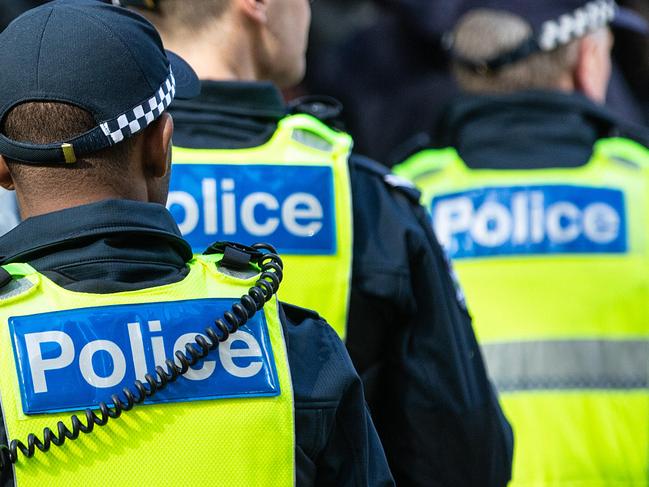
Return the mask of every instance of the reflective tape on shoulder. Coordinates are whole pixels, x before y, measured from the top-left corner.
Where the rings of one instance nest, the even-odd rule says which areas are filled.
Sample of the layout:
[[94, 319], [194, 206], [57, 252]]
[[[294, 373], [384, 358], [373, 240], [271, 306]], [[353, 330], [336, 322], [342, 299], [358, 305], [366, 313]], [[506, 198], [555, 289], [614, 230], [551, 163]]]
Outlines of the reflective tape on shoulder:
[[0, 301], [5, 301], [9, 299], [19, 295], [31, 289], [34, 285], [28, 278], [22, 278], [17, 280], [13, 280], [2, 288], [0, 291]]
[[577, 340], [512, 342], [483, 344], [482, 349], [491, 378], [500, 392], [513, 392], [539, 390], [577, 390], [588, 389], [625, 390], [649, 388], [649, 338], [635, 340]]

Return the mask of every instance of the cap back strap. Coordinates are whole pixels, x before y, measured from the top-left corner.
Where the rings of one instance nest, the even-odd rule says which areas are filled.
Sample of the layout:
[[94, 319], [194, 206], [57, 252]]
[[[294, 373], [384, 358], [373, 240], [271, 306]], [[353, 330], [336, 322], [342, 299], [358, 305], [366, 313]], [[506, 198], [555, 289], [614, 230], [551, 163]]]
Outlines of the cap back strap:
[[167, 78], [163, 81], [158, 90], [147, 99], [123, 113], [72, 139], [50, 144], [36, 144], [12, 140], [0, 133], [0, 153], [10, 159], [27, 164], [39, 165], [48, 164], [68, 164], [76, 162], [77, 158], [96, 152], [119, 143], [144, 129], [160, 116], [168, 107], [175, 96], [176, 90], [174, 76], [171, 67]]
[[480, 61], [476, 61], [468, 59], [454, 52], [452, 54], [453, 60], [462, 66], [479, 74], [486, 74], [497, 71], [507, 65], [513, 64], [537, 52], [542, 50], [535, 36], [531, 36], [513, 50], [504, 53], [486, 60]]
[[112, 145], [99, 126], [68, 141], [41, 145], [15, 141], [0, 133], [0, 153], [10, 159], [26, 164], [36, 165], [51, 164], [68, 164], [75, 163], [77, 158], [106, 148]]
[[515, 48], [511, 50], [486, 60], [478, 61], [469, 59], [454, 51], [451, 45], [451, 56], [458, 64], [479, 74], [486, 74], [497, 71], [505, 66], [510, 65], [538, 52], [548, 52], [567, 44], [574, 40], [609, 24], [615, 17], [617, 6], [615, 0], [594, 0], [570, 13], [564, 14], [560, 18], [549, 20], [543, 23], [539, 32], [535, 32]]

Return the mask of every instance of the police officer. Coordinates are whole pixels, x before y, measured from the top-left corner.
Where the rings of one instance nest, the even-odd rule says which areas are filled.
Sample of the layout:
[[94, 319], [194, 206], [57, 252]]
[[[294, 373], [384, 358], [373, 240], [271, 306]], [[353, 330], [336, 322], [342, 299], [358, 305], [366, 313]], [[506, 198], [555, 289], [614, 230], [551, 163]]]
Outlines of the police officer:
[[457, 298], [447, 267], [423, 209], [416, 203], [420, 194], [373, 161], [350, 154], [352, 142], [347, 135], [327, 125], [338, 113], [332, 103], [304, 102], [289, 113], [276, 86], [289, 87], [301, 80], [310, 14], [307, 0], [219, 0], [210, 2], [163, 0], [147, 15], [159, 29], [165, 43], [187, 58], [203, 80], [201, 97], [175, 106], [176, 133], [170, 208], [189, 241], [200, 251], [213, 239], [232, 235], [246, 239], [261, 235], [278, 246], [287, 263], [281, 298], [308, 306], [323, 302], [327, 318], [345, 340], [364, 382], [369, 403], [397, 485], [505, 485], [510, 475], [511, 435], [486, 376], [467, 313]]
[[512, 486], [576, 486], [646, 485], [649, 454], [649, 325], [646, 223], [649, 200], [649, 152], [640, 134], [616, 120], [602, 106], [610, 73], [611, 23], [643, 27], [643, 23], [620, 12], [612, 1], [555, 0], [543, 2], [488, 1], [466, 13], [454, 30], [453, 52], [457, 77], [468, 95], [450, 106], [441, 129], [440, 149], [429, 149], [414, 156], [397, 171], [414, 179], [423, 190], [423, 200], [432, 212], [436, 233], [453, 258], [468, 299], [489, 370], [496, 383], [516, 437]]
[[393, 485], [385, 457], [364, 403], [361, 383], [337, 334], [312, 312], [277, 303], [274, 296], [281, 279], [280, 261], [263, 247], [214, 246], [210, 255], [194, 256], [164, 206], [167, 194], [173, 122], [166, 109], [175, 97], [192, 97], [200, 87], [194, 72], [176, 56], [164, 50], [155, 28], [134, 12], [94, 0], [56, 0], [20, 16], [0, 37], [0, 120], [0, 184], [16, 191], [25, 221], [0, 240], [0, 323], [0, 395], [2, 407], [2, 485], [228, 485]]

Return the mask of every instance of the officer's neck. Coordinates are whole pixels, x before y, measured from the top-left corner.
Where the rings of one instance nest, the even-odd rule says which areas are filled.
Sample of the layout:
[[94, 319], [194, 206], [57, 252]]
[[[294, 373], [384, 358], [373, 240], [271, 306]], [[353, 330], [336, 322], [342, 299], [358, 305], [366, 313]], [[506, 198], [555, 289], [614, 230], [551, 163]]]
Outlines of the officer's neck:
[[201, 80], [228, 81], [257, 81], [263, 78], [261, 66], [257, 59], [255, 46], [251, 37], [235, 31], [232, 36], [214, 35], [207, 33], [191, 38], [181, 38], [177, 36], [169, 37], [163, 35], [163, 41], [166, 48], [181, 56], [184, 60], [188, 62]]
[[146, 202], [149, 201], [146, 191], [115, 191], [107, 188], [105, 189], [97, 189], [91, 194], [80, 194], [76, 195], [67, 193], [63, 196], [59, 198], [32, 198], [31, 195], [26, 195], [19, 190], [17, 192], [17, 197], [20, 209], [20, 213], [23, 220], [29, 218], [72, 208], [108, 200], [129, 200]]

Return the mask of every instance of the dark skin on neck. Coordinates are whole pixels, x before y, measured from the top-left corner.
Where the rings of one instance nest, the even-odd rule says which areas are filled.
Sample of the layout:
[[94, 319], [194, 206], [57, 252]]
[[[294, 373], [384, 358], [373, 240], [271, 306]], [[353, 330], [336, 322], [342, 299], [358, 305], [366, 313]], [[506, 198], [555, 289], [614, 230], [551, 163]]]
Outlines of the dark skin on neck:
[[163, 204], [167, 201], [171, 162], [171, 141], [173, 133], [173, 118], [167, 113], [163, 113], [159, 118], [142, 132], [134, 141], [129, 164], [126, 170], [128, 174], [115, 174], [115, 181], [107, 181], [103, 184], [80, 184], [73, 174], [76, 168], [71, 168], [69, 183], [55, 191], [47, 187], [47, 173], [58, 169], [40, 168], [37, 181], [33, 181], [28, 177], [14, 178], [4, 156], [0, 155], [0, 186], [8, 190], [15, 190], [19, 205], [22, 219], [93, 203], [109, 199], [122, 199]]

